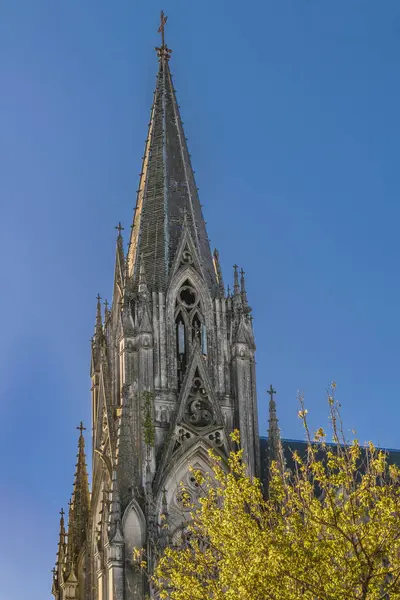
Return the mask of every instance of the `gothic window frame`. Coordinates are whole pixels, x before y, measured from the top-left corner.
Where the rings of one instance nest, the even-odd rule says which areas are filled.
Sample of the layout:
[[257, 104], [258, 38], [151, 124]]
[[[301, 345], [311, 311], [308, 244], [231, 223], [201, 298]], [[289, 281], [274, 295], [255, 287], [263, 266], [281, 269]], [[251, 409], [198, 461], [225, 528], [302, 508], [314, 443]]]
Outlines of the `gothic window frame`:
[[202, 278], [192, 265], [185, 265], [175, 272], [169, 284], [165, 299], [165, 316], [167, 324], [167, 345], [172, 351], [172, 360], [168, 362], [168, 377], [175, 382], [178, 390], [180, 389], [179, 377], [177, 375], [177, 366], [178, 360], [176, 344], [176, 326], [175, 321], [178, 307], [176, 302], [178, 293], [181, 287], [188, 281], [197, 292], [203, 318], [205, 343], [204, 348], [207, 352], [206, 357], [208, 361], [212, 360], [212, 342], [214, 335], [214, 322], [213, 318], [214, 304], [208, 287]]
[[[201, 351], [204, 356], [208, 355], [207, 344], [207, 328], [203, 303], [201, 295], [196, 285], [188, 275], [180, 283], [175, 292], [174, 320], [175, 334], [175, 353], [177, 361], [178, 388], [182, 383], [188, 364], [189, 357], [192, 353], [196, 337], [194, 324], [195, 320], [198, 324], [198, 341]], [[179, 343], [178, 318], [181, 317], [185, 328], [184, 332], [183, 353], [179, 352]], [[191, 302], [188, 294], [193, 295], [193, 301]]]

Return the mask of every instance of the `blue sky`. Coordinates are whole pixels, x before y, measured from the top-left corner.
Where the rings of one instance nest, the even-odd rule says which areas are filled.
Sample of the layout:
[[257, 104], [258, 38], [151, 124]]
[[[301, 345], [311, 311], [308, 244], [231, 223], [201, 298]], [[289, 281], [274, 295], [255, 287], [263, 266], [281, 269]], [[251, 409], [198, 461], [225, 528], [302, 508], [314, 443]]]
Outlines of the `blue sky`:
[[171, 64], [211, 241], [219, 250], [227, 284], [235, 261], [247, 271], [248, 295], [256, 321], [260, 431], [266, 432], [266, 388], [272, 382], [276, 390], [280, 423], [284, 437], [303, 437], [297, 413], [296, 391], [303, 390], [313, 427], [326, 424], [325, 387], [336, 379], [347, 429], [355, 428], [362, 441], [370, 439], [387, 447], [400, 447], [399, 420], [400, 304], [399, 185], [398, 164], [400, 138], [399, 105], [400, 5], [398, 0], [253, 0], [238, 2], [169, 0], [162, 6], [154, 2], [75, 0], [2, 0], [0, 7], [0, 271], [2, 275], [0, 370], [0, 448], [2, 459], [2, 493], [0, 497], [0, 566], [3, 600], [37, 600], [50, 597], [50, 571], [55, 559], [59, 508], [67, 505], [73, 480], [78, 422], [90, 422], [89, 340], [93, 331], [96, 294], [111, 298], [117, 221], [130, 228], [157, 66], [154, 50], [160, 7], [168, 14], [167, 43], [174, 49]]

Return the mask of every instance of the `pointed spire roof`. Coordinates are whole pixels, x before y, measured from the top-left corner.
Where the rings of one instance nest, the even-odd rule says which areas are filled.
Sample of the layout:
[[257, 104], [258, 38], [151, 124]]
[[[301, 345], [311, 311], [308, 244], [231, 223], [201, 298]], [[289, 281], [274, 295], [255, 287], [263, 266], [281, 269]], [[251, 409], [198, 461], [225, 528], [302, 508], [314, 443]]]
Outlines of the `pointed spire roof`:
[[248, 303], [247, 294], [245, 284], [245, 273], [243, 269], [241, 269], [241, 294], [243, 309], [246, 314], [250, 313], [251, 312], [251, 308]]
[[119, 223], [115, 228], [118, 232], [116, 246], [116, 255], [114, 277], [114, 296], [116, 292], [116, 286], [119, 286], [122, 291], [125, 275], [125, 261], [123, 239], [122, 232], [124, 229], [119, 221]]
[[219, 288], [222, 299], [225, 295], [225, 290], [223, 278], [219, 258], [219, 253], [217, 249], [215, 248], [213, 253], [213, 257], [214, 267]]
[[57, 559], [56, 563], [57, 567], [62, 566], [65, 550], [65, 539], [66, 533], [65, 529], [64, 514], [65, 514], [63, 509], [61, 509], [60, 514], [60, 518], [59, 539], [58, 544]]
[[61, 509], [59, 515], [60, 513], [59, 537], [57, 553], [56, 564], [52, 571], [53, 573], [52, 593], [56, 596], [59, 590], [62, 580], [64, 564], [65, 552], [65, 540], [66, 534], [65, 529], [64, 514], [65, 514], [63, 509]]
[[272, 384], [267, 392], [270, 396], [269, 405], [269, 417], [268, 440], [268, 471], [270, 468], [273, 461], [277, 462], [278, 468], [282, 475], [285, 469], [285, 464], [281, 439], [276, 410], [276, 403], [274, 397], [275, 391]]
[[142, 255], [144, 262], [148, 285], [151, 291], [164, 288], [167, 281], [168, 275], [178, 244], [185, 211], [190, 230], [202, 264], [207, 282], [213, 290], [217, 289], [216, 277], [206, 229], [192, 167], [169, 66], [170, 51], [164, 42], [164, 25], [167, 18], [163, 17], [162, 25], [159, 30], [162, 35], [162, 46], [158, 49], [159, 67], [143, 161], [128, 255], [129, 273], [137, 283]]
[[85, 444], [83, 434], [84, 428], [82, 421], [77, 429], [80, 431], [78, 442], [78, 450], [75, 477], [72, 497], [69, 506], [68, 529], [67, 560], [67, 571], [71, 570], [82, 547], [86, 540], [88, 522], [90, 506], [90, 497], [88, 477], [85, 452]]
[[240, 293], [239, 281], [238, 270], [239, 266], [235, 264], [233, 267], [234, 271], [234, 277], [233, 296], [239, 297]]

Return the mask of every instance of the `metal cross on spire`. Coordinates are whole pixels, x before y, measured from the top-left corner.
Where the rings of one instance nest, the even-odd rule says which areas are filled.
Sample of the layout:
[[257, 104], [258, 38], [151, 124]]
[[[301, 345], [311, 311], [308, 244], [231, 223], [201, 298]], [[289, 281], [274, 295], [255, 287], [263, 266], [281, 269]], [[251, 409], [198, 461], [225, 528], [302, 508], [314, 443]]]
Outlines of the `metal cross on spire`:
[[165, 45], [165, 25], [167, 21], [168, 17], [164, 15], [164, 13], [161, 9], [160, 20], [160, 25], [158, 29], [158, 33], [161, 33], [162, 39], [162, 47], [166, 46]]
[[61, 516], [62, 517], [64, 517], [65, 513], [63, 509], [62, 507], [59, 513]]
[[271, 400], [275, 399], [273, 397], [275, 393], [276, 395], [276, 391], [273, 387], [271, 383], [269, 390], [268, 388], [267, 392], [270, 396]]
[[158, 54], [159, 58], [164, 58], [168, 60], [172, 51], [169, 49], [165, 43], [165, 26], [168, 17], [161, 10], [160, 21], [160, 25], [158, 29], [158, 33], [161, 33], [161, 39], [162, 43], [161, 47], [157, 47], [156, 50]]
[[115, 228], [118, 232], [119, 235], [121, 235], [121, 231], [125, 230], [124, 229], [124, 228], [121, 224], [121, 223], [120, 221], [116, 227], [115, 225]]
[[86, 430], [86, 427], [83, 426], [83, 422], [81, 421], [79, 426], [75, 429], [78, 429], [80, 431], [80, 435], [83, 435], [83, 431]]

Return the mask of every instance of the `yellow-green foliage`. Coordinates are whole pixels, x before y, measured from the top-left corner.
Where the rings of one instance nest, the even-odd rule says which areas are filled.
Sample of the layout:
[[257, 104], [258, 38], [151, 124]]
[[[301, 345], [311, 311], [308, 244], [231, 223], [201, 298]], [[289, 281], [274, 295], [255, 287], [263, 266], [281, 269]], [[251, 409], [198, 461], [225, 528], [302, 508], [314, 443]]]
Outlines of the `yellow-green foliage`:
[[[388, 466], [386, 455], [371, 444], [361, 449], [357, 440], [345, 446], [337, 406], [331, 391], [329, 399], [335, 444], [327, 444], [324, 431], [319, 428], [313, 440], [309, 434], [304, 405], [300, 413], [308, 438], [308, 452], [306, 458], [295, 455], [295, 472], [282, 475], [277, 465], [273, 465], [268, 497], [264, 497], [259, 480], [248, 478], [242, 459], [242, 449], [230, 454], [228, 468], [214, 455], [210, 455], [214, 473], [210, 478], [197, 474], [204, 493], [199, 506], [193, 509], [189, 541], [180, 547], [168, 548], [158, 562], [152, 581], [161, 599], [185, 600], [400, 600], [400, 507], [399, 470], [396, 466]], [[238, 442], [239, 438], [237, 431], [232, 437]]]

